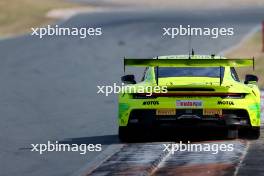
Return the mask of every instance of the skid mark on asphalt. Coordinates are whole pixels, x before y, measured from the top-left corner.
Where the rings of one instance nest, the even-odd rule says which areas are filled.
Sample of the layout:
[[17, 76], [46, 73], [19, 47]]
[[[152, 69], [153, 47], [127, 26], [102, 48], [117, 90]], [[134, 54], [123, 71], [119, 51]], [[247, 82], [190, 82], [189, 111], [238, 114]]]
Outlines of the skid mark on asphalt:
[[159, 144], [129, 144], [121, 149], [120, 151], [115, 154], [110, 158], [107, 160], [96, 169], [89, 174], [86, 175], [89, 175], [101, 176], [112, 175], [148, 175], [163, 159], [168, 154], [167, 152], [163, 152], [163, 146]]
[[[207, 152], [204, 151], [200, 152], [194, 152], [196, 151], [188, 152], [189, 151], [183, 152], [176, 152], [170, 155], [167, 159], [157, 171], [154, 175], [195, 175], [219, 175], [217, 176], [224, 175], [231, 175], [235, 170], [235, 168], [239, 163], [244, 154], [247, 149], [247, 142], [239, 140], [234, 141], [214, 142], [209, 143], [213, 151]], [[227, 151], [219, 151], [219, 146], [222, 144], [229, 145], [233, 146], [234, 150], [229, 152]], [[218, 148], [212, 146], [217, 146], [218, 144]], [[218, 150], [218, 152], [213, 152]], [[212, 153], [217, 153], [213, 155]]]
[[[182, 151], [173, 153], [168, 151], [164, 151], [165, 148], [162, 143], [150, 144], [130, 144], [125, 146], [111, 157], [104, 162], [92, 172], [84, 174], [85, 175], [103, 176], [118, 175], [127, 175], [131, 176], [142, 175], [175, 175], [175, 173], [182, 175], [188, 171], [188, 174], [193, 175], [199, 173], [203, 175], [225, 175], [229, 172], [234, 172], [236, 166], [239, 162], [243, 154], [247, 147], [247, 142], [240, 140], [235, 141], [219, 142], [206, 142], [213, 146], [213, 144], [232, 144], [234, 147], [234, 151], [230, 152], [219, 152], [215, 154], [212, 154], [212, 151], [208, 152], [194, 152]], [[197, 168], [195, 170], [191, 168]]]
[[168, 175], [175, 176], [173, 175], [182, 176], [187, 176], [185, 175], [192, 176], [201, 176], [224, 175], [228, 175], [228, 174], [233, 172], [233, 168], [234, 168], [232, 165], [223, 163], [219, 163], [217, 164], [198, 165], [183, 166], [179, 167], [166, 167], [160, 170], [156, 175]]

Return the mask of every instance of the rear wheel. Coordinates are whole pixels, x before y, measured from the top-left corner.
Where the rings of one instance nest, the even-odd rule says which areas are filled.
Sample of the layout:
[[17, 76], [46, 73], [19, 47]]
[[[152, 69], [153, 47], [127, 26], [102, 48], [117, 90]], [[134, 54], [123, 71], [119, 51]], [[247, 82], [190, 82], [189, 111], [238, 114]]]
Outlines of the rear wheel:
[[124, 126], [120, 126], [118, 130], [118, 135], [121, 142], [128, 142], [131, 138], [131, 131], [128, 127]]
[[233, 128], [229, 128], [227, 131], [227, 138], [230, 139], [237, 139], [238, 137], [238, 129], [234, 127]]
[[256, 127], [258, 128], [251, 128], [248, 133], [249, 137], [252, 139], [258, 139], [260, 136], [260, 127]]

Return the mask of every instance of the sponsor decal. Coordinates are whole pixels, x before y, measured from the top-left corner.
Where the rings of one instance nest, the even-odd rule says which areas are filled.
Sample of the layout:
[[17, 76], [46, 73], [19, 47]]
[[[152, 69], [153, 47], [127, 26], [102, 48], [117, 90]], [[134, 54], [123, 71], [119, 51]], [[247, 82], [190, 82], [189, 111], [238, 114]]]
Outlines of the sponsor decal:
[[232, 101], [218, 101], [218, 103], [216, 104], [221, 105], [234, 105], [234, 102]]
[[188, 107], [195, 108], [199, 108], [203, 107], [203, 101], [199, 100], [177, 100], [176, 103], [176, 107], [179, 108], [184, 108]]
[[156, 115], [161, 116], [167, 116], [176, 115], [176, 109], [173, 109], [165, 108], [163, 109], [157, 109], [156, 111]]
[[159, 105], [159, 101], [145, 101], [144, 100], [143, 105]]

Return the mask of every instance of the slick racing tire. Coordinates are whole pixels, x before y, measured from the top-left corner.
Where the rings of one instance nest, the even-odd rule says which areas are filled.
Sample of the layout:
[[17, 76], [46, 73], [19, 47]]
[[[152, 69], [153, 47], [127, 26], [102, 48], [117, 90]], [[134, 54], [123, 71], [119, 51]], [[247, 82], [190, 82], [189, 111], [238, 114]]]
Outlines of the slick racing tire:
[[129, 142], [131, 139], [131, 130], [127, 127], [125, 127], [121, 126], [123, 127], [120, 126], [118, 130], [118, 135], [121, 142]]
[[238, 137], [238, 133], [239, 133], [238, 129], [233, 127], [234, 128], [229, 128], [227, 131], [227, 139], [237, 139]]
[[248, 136], [249, 134], [250, 139], [258, 139], [260, 136], [260, 127], [256, 127], [258, 128], [251, 128], [248, 132]]

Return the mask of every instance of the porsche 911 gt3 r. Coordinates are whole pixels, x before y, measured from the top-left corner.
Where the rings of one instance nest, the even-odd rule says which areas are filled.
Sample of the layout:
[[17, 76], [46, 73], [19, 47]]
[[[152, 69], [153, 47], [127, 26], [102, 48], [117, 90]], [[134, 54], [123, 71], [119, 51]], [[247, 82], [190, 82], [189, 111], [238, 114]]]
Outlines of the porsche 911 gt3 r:
[[[133, 75], [126, 75], [121, 78], [124, 83], [126, 83], [128, 88], [133, 88], [134, 92], [123, 92], [119, 94], [119, 114], [118, 118], [120, 139], [124, 141], [129, 139], [138, 129], [145, 129], [152, 128], [166, 124], [175, 127], [196, 127], [211, 126], [224, 127], [227, 131], [227, 138], [237, 138], [239, 129], [248, 129], [248, 132], [256, 138], [258, 138], [260, 133], [260, 92], [257, 85], [258, 77], [253, 75], [247, 75], [244, 82], [240, 81], [236, 72], [235, 67], [239, 67], [254, 66], [254, 59], [227, 59], [219, 56], [197, 55], [176, 55], [174, 56], [162, 56], [151, 59], [124, 59], [124, 68], [127, 66], [141, 66], [146, 67], [142, 81], [137, 83]], [[152, 92], [142, 91], [141, 87], [166, 87], [166, 91], [156, 92], [151, 88]]]

